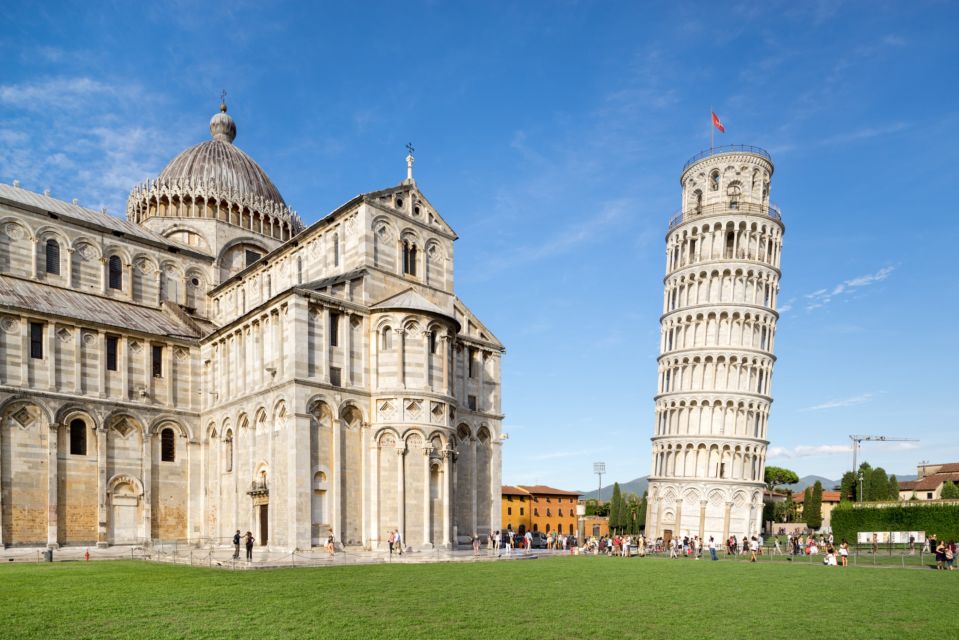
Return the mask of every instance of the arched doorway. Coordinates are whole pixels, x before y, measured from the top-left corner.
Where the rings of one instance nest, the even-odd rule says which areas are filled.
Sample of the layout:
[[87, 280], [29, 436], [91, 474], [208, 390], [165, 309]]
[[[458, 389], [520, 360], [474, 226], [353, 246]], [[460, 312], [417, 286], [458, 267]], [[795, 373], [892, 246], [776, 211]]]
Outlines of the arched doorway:
[[140, 524], [142, 520], [142, 501], [143, 491], [142, 484], [135, 478], [119, 475], [112, 478], [108, 485], [109, 518], [108, 539], [111, 544], [135, 544], [140, 537]]

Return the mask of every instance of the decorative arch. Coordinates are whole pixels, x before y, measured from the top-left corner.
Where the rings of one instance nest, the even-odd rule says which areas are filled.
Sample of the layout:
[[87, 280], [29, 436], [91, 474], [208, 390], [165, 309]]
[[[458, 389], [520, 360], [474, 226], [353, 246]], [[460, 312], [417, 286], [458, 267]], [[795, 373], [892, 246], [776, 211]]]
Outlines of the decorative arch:
[[111, 477], [107, 484], [106, 492], [108, 495], [112, 495], [117, 487], [122, 484], [129, 484], [134, 488], [136, 497], [142, 497], [144, 494], [144, 489], [141, 481], [137, 478], [127, 474], [119, 473]]

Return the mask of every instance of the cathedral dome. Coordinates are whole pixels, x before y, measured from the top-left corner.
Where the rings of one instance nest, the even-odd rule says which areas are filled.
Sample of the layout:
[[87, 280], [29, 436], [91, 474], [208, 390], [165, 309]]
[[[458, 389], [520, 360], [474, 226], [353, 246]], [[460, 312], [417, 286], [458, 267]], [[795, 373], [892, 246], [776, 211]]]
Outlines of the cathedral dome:
[[226, 104], [220, 104], [220, 111], [210, 119], [211, 139], [188, 148], [171, 160], [156, 179], [134, 188], [128, 201], [128, 217], [138, 223], [150, 217], [212, 217], [267, 235], [285, 240], [302, 230], [303, 226], [298, 216], [288, 208], [278, 189], [263, 169], [249, 156], [233, 144], [237, 131], [235, 121], [227, 113]]

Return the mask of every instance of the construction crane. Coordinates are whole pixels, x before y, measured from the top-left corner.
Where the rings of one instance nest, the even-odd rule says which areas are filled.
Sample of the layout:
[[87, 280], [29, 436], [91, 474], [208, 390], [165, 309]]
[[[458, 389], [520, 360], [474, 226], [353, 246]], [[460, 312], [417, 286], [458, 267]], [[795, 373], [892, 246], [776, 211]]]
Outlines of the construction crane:
[[[892, 442], [918, 442], [919, 439], [869, 435], [851, 435], [849, 436], [853, 443], [852, 447], [853, 451], [853, 473], [858, 479], [858, 455], [860, 446], [863, 441]], [[861, 491], [857, 493], [858, 497], [861, 502]]]

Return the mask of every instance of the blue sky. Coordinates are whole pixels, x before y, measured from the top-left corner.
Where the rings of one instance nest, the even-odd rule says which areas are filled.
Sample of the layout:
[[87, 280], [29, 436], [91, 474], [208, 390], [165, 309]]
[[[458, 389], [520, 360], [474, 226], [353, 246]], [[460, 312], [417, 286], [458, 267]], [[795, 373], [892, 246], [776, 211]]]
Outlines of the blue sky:
[[678, 174], [685, 160], [708, 145], [708, 116], [711, 105], [728, 126], [716, 142], [754, 144], [770, 150], [776, 163], [771, 198], [783, 208], [786, 227], [769, 463], [836, 478], [851, 465], [848, 433], [919, 437], [918, 445], [865, 445], [864, 458], [893, 472], [914, 474], [917, 461], [959, 461], [957, 393], [957, 287], [952, 260], [959, 237], [957, 146], [959, 126], [959, 8], [948, 2], [566, 3], [348, 3], [308, 8], [276, 2], [2, 3], [0, 19], [0, 178], [120, 215], [131, 184], [154, 175], [180, 150], [207, 137], [207, 125], [223, 87], [240, 132], [236, 142], [266, 169], [291, 205], [310, 223], [354, 195], [398, 183], [404, 176], [404, 143], [415, 142], [417, 182], [461, 238], [456, 245], [456, 289], [508, 348], [504, 369], [504, 407], [509, 440], [504, 451], [503, 481], [593, 488], [592, 462], [605, 460], [609, 478], [625, 481], [648, 473], [667, 219], [680, 205]]

